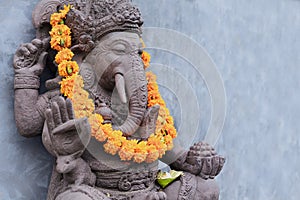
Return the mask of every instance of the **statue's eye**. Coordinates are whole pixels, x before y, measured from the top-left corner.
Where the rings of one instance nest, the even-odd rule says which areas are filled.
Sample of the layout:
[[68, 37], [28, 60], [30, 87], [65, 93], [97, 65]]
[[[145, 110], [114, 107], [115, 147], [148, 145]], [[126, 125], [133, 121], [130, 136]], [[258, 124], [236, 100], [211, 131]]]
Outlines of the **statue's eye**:
[[125, 54], [126, 52], [126, 46], [123, 44], [117, 44], [113, 46], [112, 50], [117, 54]]

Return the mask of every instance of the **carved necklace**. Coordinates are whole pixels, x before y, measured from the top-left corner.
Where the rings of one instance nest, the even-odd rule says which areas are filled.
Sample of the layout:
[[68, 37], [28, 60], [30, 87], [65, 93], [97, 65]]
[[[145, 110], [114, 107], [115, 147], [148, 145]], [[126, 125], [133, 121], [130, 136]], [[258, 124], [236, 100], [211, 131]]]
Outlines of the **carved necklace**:
[[[77, 118], [87, 117], [91, 127], [91, 133], [94, 138], [100, 142], [104, 143], [104, 151], [112, 155], [118, 155], [122, 161], [132, 161], [139, 163], [145, 162], [150, 163], [155, 161], [163, 156], [167, 150], [171, 150], [173, 147], [173, 140], [177, 135], [172, 116], [166, 107], [166, 105], [159, 92], [158, 85], [156, 81], [156, 76], [151, 72], [146, 73], [148, 93], [148, 107], [151, 107], [155, 105], [160, 105], [159, 115], [157, 120], [155, 133], [151, 134], [146, 141], [132, 140], [128, 140], [121, 131], [113, 129], [111, 124], [103, 124], [104, 120], [103, 117], [95, 112], [95, 102], [89, 98], [89, 94], [84, 88], [84, 81], [81, 75], [79, 75], [79, 67], [76, 61], [72, 61], [74, 54], [69, 48], [71, 47], [71, 31], [69, 27], [64, 24], [64, 20], [71, 7], [70, 5], [65, 5], [63, 10], [60, 11], [51, 15], [50, 24], [52, 25], [52, 29], [50, 32], [51, 39], [50, 43], [52, 48], [58, 51], [54, 61], [58, 64], [58, 69], [59, 75], [63, 78], [60, 84], [60, 92], [66, 97], [71, 99], [76, 119]], [[149, 67], [150, 55], [144, 51], [141, 57], [144, 63], [145, 68]]]

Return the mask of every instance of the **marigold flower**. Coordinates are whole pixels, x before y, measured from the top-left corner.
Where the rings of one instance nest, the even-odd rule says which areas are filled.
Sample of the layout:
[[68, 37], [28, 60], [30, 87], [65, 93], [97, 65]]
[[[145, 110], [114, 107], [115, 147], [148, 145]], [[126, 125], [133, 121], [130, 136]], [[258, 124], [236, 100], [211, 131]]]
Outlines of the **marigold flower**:
[[171, 125], [174, 125], [174, 121], [172, 115], [171, 117], [170, 115], [166, 117], [166, 122]]
[[50, 20], [50, 24], [53, 26], [59, 25], [62, 21], [64, 17], [63, 16], [61, 13], [55, 13], [51, 15]]
[[145, 51], [144, 50], [141, 56], [141, 57], [143, 61], [144, 67], [145, 69], [149, 67], [150, 65], [151, 57], [149, 53]]
[[170, 150], [173, 148], [173, 139], [170, 135], [166, 135], [165, 137], [164, 135], [165, 142], [167, 146], [167, 149]]
[[141, 142], [139, 142], [136, 146], [135, 148], [135, 152], [138, 153], [147, 154], [148, 151], [147, 150], [148, 146], [147, 148], [147, 142], [143, 141]]
[[95, 138], [99, 141], [102, 142], [106, 141], [107, 137], [104, 133], [100, 127], [95, 134]]
[[161, 99], [161, 96], [158, 91], [152, 90], [153, 91], [149, 91], [148, 94], [148, 99], [149, 101], [153, 100], [157, 100]]
[[51, 48], [55, 50], [60, 51], [64, 48], [69, 48], [71, 45], [71, 36], [53, 36], [52, 38], [51, 36], [51, 40], [50, 42]]
[[99, 129], [100, 129], [103, 134], [104, 134], [100, 126], [101, 123], [102, 125], [103, 120], [102, 116], [98, 114], [93, 114], [88, 118], [89, 124], [90, 124], [92, 133], [94, 133], [95, 136]]
[[118, 154], [119, 154], [120, 157], [122, 161], [130, 161], [135, 154], [134, 155], [134, 151], [127, 150], [125, 149], [121, 149]]
[[101, 128], [105, 135], [109, 136], [113, 129], [112, 128], [111, 124], [104, 124], [102, 125], [101, 123]]
[[60, 9], [60, 12], [63, 18], [65, 18], [68, 12], [70, 11], [71, 5], [64, 5], [64, 7], [61, 11]]
[[109, 141], [108, 141], [103, 145], [105, 152], [106, 152], [112, 155], [116, 155], [117, 153], [120, 149], [120, 147], [116, 146], [113, 142]]
[[130, 161], [135, 154], [135, 150], [134, 152], [135, 146], [136, 146], [138, 141], [136, 140], [124, 140], [122, 146], [121, 150], [119, 151], [119, 155], [121, 159], [121, 160], [126, 161]]
[[61, 87], [60, 89], [61, 93], [65, 95], [67, 97], [71, 99], [73, 98], [74, 89], [78, 88], [79, 85], [81, 89], [83, 86], [83, 81], [82, 77], [77, 74], [73, 74], [73, 75], [63, 79], [60, 83]]
[[90, 114], [86, 111], [82, 110], [74, 110], [75, 117], [78, 119], [79, 118], [83, 118], [89, 115]]
[[79, 67], [77, 63], [78, 62], [72, 61], [62, 61], [58, 66], [58, 71], [60, 76], [65, 77], [72, 76], [73, 74], [77, 74], [79, 71]]
[[149, 145], [148, 148], [148, 154], [146, 160], [147, 163], [151, 163], [155, 161], [159, 158], [159, 152], [155, 146], [153, 145]]
[[60, 51], [59, 51], [55, 57], [55, 62], [58, 64], [62, 63], [64, 61], [69, 61], [73, 58], [74, 54], [71, 50], [67, 48], [64, 48]]
[[153, 74], [153, 72], [146, 72], [146, 78], [149, 83], [154, 82], [156, 82], [156, 76], [157, 75]]
[[153, 82], [149, 82], [147, 88], [148, 86], [148, 91], [153, 91], [151, 90], [158, 91], [158, 87], [157, 83]]
[[82, 88], [81, 89], [77, 87], [74, 92], [74, 100], [76, 101], [78, 99], [88, 99], [89, 97], [89, 93], [85, 90]]
[[49, 32], [51, 37], [62, 36], [70, 36], [71, 32], [70, 28], [67, 26], [63, 24], [58, 24], [60, 25], [53, 26], [50, 32]]
[[167, 124], [165, 124], [164, 128], [167, 132], [169, 136], [170, 135], [172, 138], [176, 138], [177, 137], [177, 133], [176, 130], [173, 125]]
[[53, 26], [55, 26], [62, 23], [63, 21], [63, 19], [65, 19], [67, 14], [69, 11], [71, 6], [69, 4], [68, 6], [64, 5], [64, 9], [60, 10], [60, 12], [58, 13], [53, 13], [50, 18], [50, 24]]
[[140, 153], [135, 153], [134, 156], [134, 162], [139, 163], [141, 163], [145, 161], [147, 157], [147, 152], [146, 154]]

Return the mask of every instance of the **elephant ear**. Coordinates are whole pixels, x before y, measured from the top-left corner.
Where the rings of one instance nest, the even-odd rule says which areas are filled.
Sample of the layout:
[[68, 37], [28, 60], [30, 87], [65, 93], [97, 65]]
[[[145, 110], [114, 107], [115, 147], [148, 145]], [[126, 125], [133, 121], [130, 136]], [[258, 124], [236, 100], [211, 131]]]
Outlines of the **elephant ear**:
[[52, 14], [58, 11], [58, 7], [63, 3], [59, 0], [43, 0], [38, 3], [33, 11], [32, 16], [33, 24], [36, 29], [42, 28], [45, 24], [49, 24], [51, 15]]
[[84, 88], [89, 91], [93, 91], [97, 86], [97, 82], [98, 83], [97, 77], [92, 65], [91, 64], [87, 62], [83, 62], [80, 67], [80, 72], [79, 72], [82, 77], [83, 77], [84, 81]]

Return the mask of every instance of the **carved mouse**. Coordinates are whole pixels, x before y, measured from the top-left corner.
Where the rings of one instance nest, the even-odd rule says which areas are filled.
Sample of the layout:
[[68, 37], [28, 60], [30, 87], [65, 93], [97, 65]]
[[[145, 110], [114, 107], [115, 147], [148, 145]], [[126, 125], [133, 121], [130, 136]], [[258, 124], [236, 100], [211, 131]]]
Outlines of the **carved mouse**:
[[63, 178], [65, 186], [69, 185], [74, 184], [78, 186], [82, 184], [87, 185], [94, 186], [96, 181], [96, 177], [94, 173], [92, 172], [90, 166], [77, 154], [78, 155], [75, 154], [63, 156], [58, 155], [57, 157], [56, 164], [57, 162], [56, 168], [57, 172], [63, 174]]

